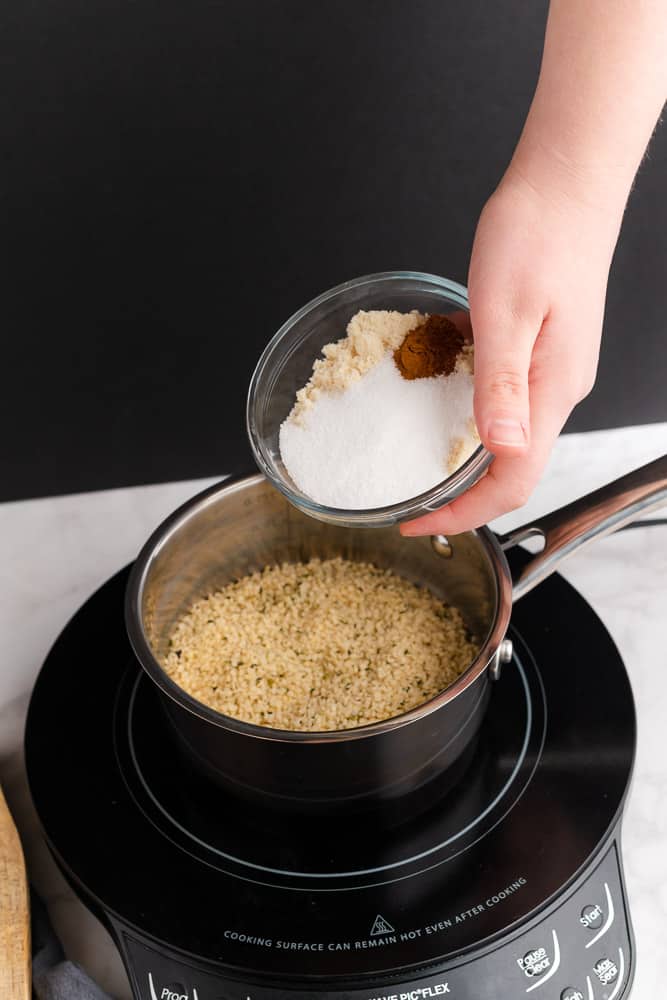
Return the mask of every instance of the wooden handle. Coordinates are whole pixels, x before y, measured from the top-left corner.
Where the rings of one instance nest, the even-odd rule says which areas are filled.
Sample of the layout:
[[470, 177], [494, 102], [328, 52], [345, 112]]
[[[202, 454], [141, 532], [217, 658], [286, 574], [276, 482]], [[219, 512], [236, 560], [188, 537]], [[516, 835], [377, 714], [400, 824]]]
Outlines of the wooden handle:
[[1, 789], [0, 790], [0, 998], [11, 998], [15, 1000], [31, 1000], [31, 963], [29, 899], [26, 872], [22, 848], [18, 834]]

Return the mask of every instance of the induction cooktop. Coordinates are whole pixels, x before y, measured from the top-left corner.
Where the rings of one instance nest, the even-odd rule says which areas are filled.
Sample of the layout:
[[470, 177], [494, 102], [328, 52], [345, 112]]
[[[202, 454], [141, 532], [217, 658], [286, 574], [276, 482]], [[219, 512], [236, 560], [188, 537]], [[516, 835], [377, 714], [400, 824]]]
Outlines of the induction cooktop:
[[421, 1000], [442, 995], [457, 1000], [533, 997], [537, 1000], [618, 1000], [629, 995], [634, 966], [634, 947], [622, 872], [619, 822], [631, 775], [636, 738], [633, 698], [622, 660], [604, 626], [584, 599], [557, 574], [515, 605], [510, 633], [515, 653], [493, 686], [488, 713], [472, 758], [457, 784], [424, 810], [407, 798], [392, 815], [368, 813], [310, 817], [252, 808], [208, 783], [180, 753], [152, 684], [133, 657], [122, 622], [126, 568], [95, 593], [66, 627], [46, 660], [32, 696], [26, 732], [26, 759], [31, 792], [49, 847], [73, 888], [109, 928], [119, 948], [137, 1000], [266, 1000], [329, 995], [354, 1000]]

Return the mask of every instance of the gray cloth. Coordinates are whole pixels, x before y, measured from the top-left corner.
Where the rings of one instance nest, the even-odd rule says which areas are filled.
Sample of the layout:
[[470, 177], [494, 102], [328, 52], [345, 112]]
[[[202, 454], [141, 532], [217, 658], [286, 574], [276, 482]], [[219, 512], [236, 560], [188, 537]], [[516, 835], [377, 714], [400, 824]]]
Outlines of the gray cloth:
[[107, 994], [101, 990], [79, 966], [69, 961], [64, 961], [33, 978], [33, 991], [37, 1000], [111, 1000]]
[[81, 967], [72, 962], [66, 960], [60, 943], [52, 928], [46, 908], [37, 894], [31, 888], [31, 909], [33, 997], [37, 1000], [113, 1000], [94, 983]]

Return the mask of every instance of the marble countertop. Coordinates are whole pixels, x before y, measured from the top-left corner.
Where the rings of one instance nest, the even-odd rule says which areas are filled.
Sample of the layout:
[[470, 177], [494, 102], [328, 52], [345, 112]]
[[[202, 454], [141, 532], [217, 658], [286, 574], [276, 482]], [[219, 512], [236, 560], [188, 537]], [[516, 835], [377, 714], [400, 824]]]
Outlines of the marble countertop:
[[[31, 687], [50, 645], [69, 617], [104, 580], [134, 557], [148, 534], [173, 508], [215, 480], [199, 480], [10, 503], [0, 506], [0, 593], [0, 627], [5, 653], [0, 679], [0, 777], [22, 836], [31, 879], [45, 900], [68, 957], [79, 962], [117, 1000], [131, 1000], [129, 987], [116, 950], [106, 932], [71, 892], [56, 869], [41, 838], [27, 791], [21, 753], [22, 732]], [[637, 943], [637, 970], [632, 1000], [655, 1000], [664, 990], [662, 956], [667, 931], [667, 756], [662, 738], [667, 718], [667, 527], [646, 527], [607, 537], [571, 557], [561, 571], [595, 608], [617, 643], [631, 677], [638, 710], [639, 741], [635, 775], [624, 823], [624, 853], [627, 884]], [[494, 524], [503, 531], [556, 507], [667, 451], [667, 423], [642, 427], [564, 436], [559, 440], [543, 480], [526, 507]]]

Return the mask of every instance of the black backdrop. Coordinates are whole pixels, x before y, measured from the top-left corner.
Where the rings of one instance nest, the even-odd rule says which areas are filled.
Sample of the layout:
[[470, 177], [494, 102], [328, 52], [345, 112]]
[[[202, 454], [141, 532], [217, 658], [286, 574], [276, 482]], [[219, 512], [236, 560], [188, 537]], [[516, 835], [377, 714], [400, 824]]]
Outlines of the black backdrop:
[[[529, 102], [538, 69], [546, 6], [543, 0], [255, 0], [5, 0], [0, 12], [4, 277], [2, 410], [3, 454], [0, 500], [210, 474], [251, 466], [243, 428], [244, 395], [254, 362], [268, 337], [293, 310], [326, 287], [362, 273], [393, 268], [424, 269], [465, 281], [476, 218], [510, 156]], [[603, 353], [597, 388], [575, 413], [568, 428], [585, 429], [666, 419], [667, 128], [657, 135], [632, 196], [611, 278]]]

